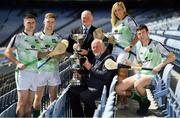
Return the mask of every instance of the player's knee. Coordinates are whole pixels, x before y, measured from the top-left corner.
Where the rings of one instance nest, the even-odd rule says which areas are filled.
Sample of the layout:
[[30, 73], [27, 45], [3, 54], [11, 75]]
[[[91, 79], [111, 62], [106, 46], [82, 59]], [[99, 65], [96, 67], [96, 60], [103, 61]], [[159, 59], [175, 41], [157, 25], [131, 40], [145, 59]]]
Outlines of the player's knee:
[[141, 95], [143, 90], [144, 89], [145, 89], [142, 85], [138, 84], [135, 84], [134, 87], [137, 92]]

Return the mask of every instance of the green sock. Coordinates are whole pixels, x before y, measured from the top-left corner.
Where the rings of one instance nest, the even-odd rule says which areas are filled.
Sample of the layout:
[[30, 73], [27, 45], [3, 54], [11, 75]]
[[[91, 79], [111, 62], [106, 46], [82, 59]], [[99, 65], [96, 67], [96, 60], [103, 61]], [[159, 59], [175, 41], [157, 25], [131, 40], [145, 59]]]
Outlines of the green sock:
[[149, 100], [148, 100], [147, 96], [141, 96], [141, 99], [142, 103], [148, 104]]
[[141, 97], [135, 92], [131, 92], [131, 96], [128, 97], [131, 99], [133, 99], [139, 102], [141, 101]]
[[33, 108], [33, 117], [38, 117], [40, 114], [40, 110], [36, 109]]

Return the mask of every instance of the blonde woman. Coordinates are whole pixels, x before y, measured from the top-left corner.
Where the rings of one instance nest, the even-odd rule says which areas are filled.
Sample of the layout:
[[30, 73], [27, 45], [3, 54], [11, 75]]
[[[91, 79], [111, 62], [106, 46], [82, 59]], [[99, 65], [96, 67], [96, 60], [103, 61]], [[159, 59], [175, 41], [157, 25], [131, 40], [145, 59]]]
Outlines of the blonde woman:
[[[135, 34], [137, 25], [135, 21], [128, 15], [126, 8], [123, 2], [116, 2], [112, 7], [111, 16], [112, 32], [116, 34], [114, 34], [115, 41], [115, 45], [113, 49], [112, 54], [115, 59], [117, 59], [117, 62], [122, 63], [131, 63], [133, 60], [133, 56], [135, 55], [133, 49], [132, 49], [138, 40]], [[128, 71], [127, 69], [121, 68], [118, 72], [118, 83], [119, 83], [124, 79], [127, 77]], [[123, 108], [125, 107], [127, 103], [127, 99], [123, 97], [119, 97], [121, 98], [120, 100], [121, 108]]]

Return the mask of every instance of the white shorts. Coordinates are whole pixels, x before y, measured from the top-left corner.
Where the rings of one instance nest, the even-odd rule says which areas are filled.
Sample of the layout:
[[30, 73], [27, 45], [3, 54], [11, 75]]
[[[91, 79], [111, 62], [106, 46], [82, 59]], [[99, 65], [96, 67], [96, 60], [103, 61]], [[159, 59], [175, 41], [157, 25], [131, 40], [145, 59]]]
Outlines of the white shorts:
[[154, 84], [155, 83], [156, 75], [147, 75], [139, 73], [137, 73], [134, 75], [132, 76], [137, 80], [138, 80], [143, 77], [147, 77], [151, 78], [152, 82], [151, 80], [151, 84]]
[[16, 82], [17, 90], [27, 90], [36, 91], [37, 89], [38, 72], [29, 71], [25, 70], [20, 70], [15, 72], [15, 76]]
[[47, 86], [45, 85], [52, 86], [56, 86], [62, 83], [61, 82], [59, 75], [59, 72], [39, 72], [38, 77], [38, 86]]

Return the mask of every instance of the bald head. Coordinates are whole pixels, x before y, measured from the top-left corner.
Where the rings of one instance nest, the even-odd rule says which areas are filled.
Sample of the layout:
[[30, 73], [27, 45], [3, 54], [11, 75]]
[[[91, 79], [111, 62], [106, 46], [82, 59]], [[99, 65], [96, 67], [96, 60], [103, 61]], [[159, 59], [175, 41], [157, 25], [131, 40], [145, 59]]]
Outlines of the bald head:
[[91, 11], [87, 10], [86, 10], [82, 12], [81, 15], [81, 21], [82, 25], [86, 26], [84, 27], [89, 27], [91, 24], [92, 26], [93, 18]]
[[102, 52], [103, 54], [105, 50], [105, 46], [102, 40], [96, 39], [94, 39], [91, 44], [91, 48], [95, 56], [98, 56], [102, 54]]

